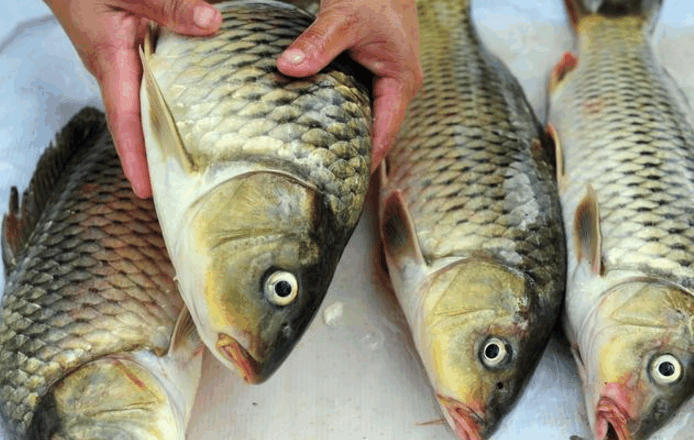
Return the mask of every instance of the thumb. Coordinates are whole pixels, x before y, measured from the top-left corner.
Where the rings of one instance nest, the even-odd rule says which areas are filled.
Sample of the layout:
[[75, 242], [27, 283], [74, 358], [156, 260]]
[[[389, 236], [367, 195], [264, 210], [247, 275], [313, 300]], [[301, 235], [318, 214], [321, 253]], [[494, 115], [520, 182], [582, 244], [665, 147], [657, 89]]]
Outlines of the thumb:
[[281, 73], [294, 77], [306, 77], [317, 73], [326, 66], [336, 57], [346, 49], [353, 46], [357, 39], [360, 26], [354, 13], [349, 13], [338, 7], [324, 9], [319, 13], [316, 21], [303, 32], [283, 53], [278, 59], [277, 66]]
[[117, 6], [131, 13], [145, 17], [177, 33], [188, 35], [206, 35], [217, 31], [221, 25], [222, 19], [221, 12], [203, 0], [121, 0]]

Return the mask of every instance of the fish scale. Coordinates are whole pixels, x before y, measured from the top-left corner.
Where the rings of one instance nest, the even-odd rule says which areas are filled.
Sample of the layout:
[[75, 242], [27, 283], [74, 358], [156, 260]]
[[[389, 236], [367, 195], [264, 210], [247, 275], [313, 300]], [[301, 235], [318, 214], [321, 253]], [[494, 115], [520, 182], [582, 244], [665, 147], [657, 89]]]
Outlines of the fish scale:
[[313, 22], [314, 16], [290, 4], [271, 0], [242, 0], [218, 4], [223, 20], [220, 31], [208, 37], [185, 37], [161, 29], [158, 37], [151, 28], [141, 54], [145, 79], [141, 91], [143, 125], [153, 196], [183, 296], [204, 342], [224, 365], [239, 371], [249, 383], [265, 381], [281, 364], [309, 324], [324, 297], [338, 261], [362, 211], [369, 179], [371, 156], [371, 116], [369, 88], [361, 83], [372, 78], [343, 54], [313, 76], [295, 79], [282, 75], [276, 67], [278, 56]]
[[382, 240], [393, 287], [410, 326], [417, 349], [446, 418], [461, 440], [479, 440], [490, 437], [513, 405], [538, 361], [559, 313], [565, 279], [563, 231], [553, 169], [551, 145], [511, 72], [493, 55], [484, 48], [470, 20], [469, 2], [450, 0], [419, 0], [417, 4], [421, 38], [420, 53], [424, 74], [422, 89], [410, 104], [395, 146], [388, 156], [382, 174], [380, 220]]
[[[538, 236], [536, 244], [540, 249], [556, 238], [559, 229], [554, 225], [544, 234], [541, 225], [551, 224], [551, 216], [545, 216], [535, 208], [552, 202], [554, 194], [545, 182], [551, 174], [551, 167], [547, 162], [537, 161], [530, 153], [533, 141], [538, 142], [542, 139], [537, 121], [526, 102], [518, 85], [505, 68], [484, 49], [479, 50], [479, 40], [468, 19], [453, 29], [441, 28], [438, 33], [428, 31], [432, 37], [423, 39], [422, 62], [429, 78], [408, 110], [408, 120], [424, 123], [405, 123], [388, 161], [389, 170], [388, 187], [401, 188], [417, 229], [419, 241], [424, 255], [431, 258], [465, 255], [487, 240], [511, 235], [524, 221], [537, 224], [529, 234]], [[541, 277], [553, 276], [541, 269], [543, 262], [552, 257], [522, 249], [523, 245], [510, 243], [514, 247], [503, 250], [524, 261], [523, 270], [527, 269]], [[436, 19], [433, 12], [419, 17], [423, 27], [431, 30]], [[514, 174], [518, 185], [514, 188], [503, 187], [504, 182], [514, 182]], [[441, 114], [448, 115], [448, 120], [439, 118]], [[449, 43], [456, 38], [461, 44]], [[522, 204], [526, 209], [516, 210]], [[449, 56], [453, 51], [458, 57]]]
[[[576, 79], [563, 84], [552, 105], [563, 110], [551, 114], [551, 120], [558, 132], [564, 155], [565, 174], [572, 177], [565, 180], [565, 222], [571, 225], [573, 213], [583, 197], [586, 183], [590, 182], [596, 192], [600, 207], [605, 268], [631, 268], [662, 275], [688, 287], [694, 287], [694, 232], [688, 231], [694, 222], [694, 209], [687, 194], [694, 194], [694, 161], [690, 153], [694, 140], [694, 134], [678, 101], [678, 97], [671, 92], [670, 78], [664, 76], [648, 43], [648, 35], [631, 31], [638, 25], [637, 18], [621, 20], [617, 25], [599, 20], [590, 28], [591, 39], [581, 41], [580, 64], [570, 76]], [[651, 238], [677, 233], [679, 244], [676, 249], [661, 242], [654, 244]], [[589, 42], [600, 40], [600, 46]]]
[[691, 311], [694, 307], [694, 212], [691, 202], [694, 191], [694, 134], [687, 100], [657, 58], [650, 43], [654, 19], [662, 2], [658, 0], [602, 0], [598, 1], [566, 0], [577, 36], [578, 57], [566, 53], [554, 70], [550, 87], [549, 121], [561, 155], [559, 184], [564, 220], [567, 231], [568, 277], [564, 324], [582, 379], [589, 423], [597, 440], [643, 440], [666, 427], [684, 401], [690, 398], [694, 380], [694, 339], [691, 330]]
[[[69, 372], [104, 355], [145, 348], [161, 354], [168, 349], [168, 340], [183, 304], [173, 280], [173, 268], [167, 255], [152, 201], [137, 199], [123, 174], [102, 114], [91, 108], [80, 115], [87, 129], [76, 136], [67, 128], [58, 145], [72, 142], [81, 148], [67, 167], [65, 177], [57, 181], [28, 240], [31, 246], [12, 248], [20, 253], [8, 255], [8, 234], [4, 236], [5, 263], [8, 274], [0, 314], [0, 411], [11, 434], [23, 436], [42, 397], [48, 389]], [[12, 220], [31, 221], [31, 209], [18, 212], [15, 206], [5, 218], [4, 230], [12, 230]], [[24, 198], [23, 208], [41, 198], [44, 190], [34, 180]]]
[[182, 42], [158, 45], [152, 68], [190, 155], [195, 156], [199, 168], [218, 160], [233, 161], [255, 156], [253, 160], [279, 159], [284, 162], [291, 162], [293, 170], [328, 194], [333, 209], [345, 224], [355, 224], [360, 212], [368, 182], [370, 162], [370, 116], [367, 91], [359, 83], [346, 74], [341, 66], [333, 62], [319, 81], [305, 81], [287, 78], [277, 72], [275, 59], [313, 20], [312, 16], [298, 9], [259, 2], [240, 2], [233, 9], [222, 9], [223, 22], [218, 36], [203, 40], [191, 36]]

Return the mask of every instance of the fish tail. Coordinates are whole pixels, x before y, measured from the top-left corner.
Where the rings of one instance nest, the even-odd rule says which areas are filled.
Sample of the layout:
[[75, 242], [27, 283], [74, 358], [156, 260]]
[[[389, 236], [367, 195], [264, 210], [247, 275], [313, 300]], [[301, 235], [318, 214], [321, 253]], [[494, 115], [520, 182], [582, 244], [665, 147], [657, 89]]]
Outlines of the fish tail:
[[572, 26], [577, 29], [580, 22], [584, 17], [591, 15], [597, 15], [612, 18], [617, 18], [629, 16], [633, 16], [642, 17], [645, 28], [652, 30], [654, 24], [657, 20], [663, 1], [664, 0], [565, 0], [566, 6]]

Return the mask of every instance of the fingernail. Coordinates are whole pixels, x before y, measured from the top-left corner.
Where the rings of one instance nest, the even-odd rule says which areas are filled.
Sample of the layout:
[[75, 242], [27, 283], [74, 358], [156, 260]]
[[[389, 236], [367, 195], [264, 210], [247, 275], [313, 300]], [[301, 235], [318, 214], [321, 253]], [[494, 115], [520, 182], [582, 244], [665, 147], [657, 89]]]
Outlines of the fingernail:
[[295, 65], [299, 64], [304, 60], [305, 56], [304, 52], [298, 49], [289, 49], [284, 53], [283, 58], [288, 62]]
[[210, 27], [214, 20], [217, 13], [215, 8], [205, 4], [203, 4], [195, 7], [193, 16], [194, 22], [198, 27], [202, 28], [206, 28]]

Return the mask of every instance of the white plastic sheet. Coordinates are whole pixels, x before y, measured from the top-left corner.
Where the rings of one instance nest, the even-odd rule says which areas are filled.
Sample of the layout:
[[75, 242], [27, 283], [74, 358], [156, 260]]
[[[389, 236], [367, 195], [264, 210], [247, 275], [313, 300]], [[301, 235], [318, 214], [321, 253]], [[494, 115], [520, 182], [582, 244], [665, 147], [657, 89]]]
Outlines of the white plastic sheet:
[[[188, 433], [189, 440], [392, 440], [455, 440], [455, 436], [445, 424], [411, 342], [407, 327], [395, 299], [379, 286], [376, 257], [375, 221], [369, 206], [347, 248], [317, 319], [277, 374], [260, 386], [245, 385], [208, 354], [204, 364], [204, 374]], [[83, 68], [70, 43], [44, 4], [36, 0], [2, 1], [0, 13], [0, 211], [5, 211], [11, 184], [23, 189], [29, 180], [38, 156], [59, 128], [86, 103], [102, 108], [95, 81]], [[544, 119], [545, 91], [548, 73], [563, 51], [572, 49], [573, 39], [561, 0], [473, 0], [473, 12], [478, 26], [489, 47], [507, 63], [520, 80], [540, 119]], [[567, 348], [553, 339], [540, 365], [516, 408], [505, 420], [493, 440], [568, 440], [573, 435], [589, 438], [578, 378]], [[689, 1], [666, 0], [656, 32], [659, 55], [690, 98], [694, 96], [694, 77], [689, 72], [694, 61], [694, 5]], [[689, 408], [674, 422], [670, 433], [658, 435], [658, 439], [692, 439]]]

